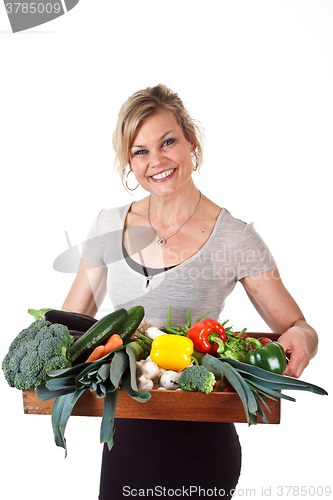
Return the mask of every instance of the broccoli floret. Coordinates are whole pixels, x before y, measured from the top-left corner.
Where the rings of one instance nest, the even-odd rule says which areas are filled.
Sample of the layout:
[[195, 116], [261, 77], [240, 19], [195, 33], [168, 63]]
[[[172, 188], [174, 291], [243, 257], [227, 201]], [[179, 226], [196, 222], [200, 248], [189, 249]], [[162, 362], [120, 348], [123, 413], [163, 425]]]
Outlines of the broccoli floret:
[[204, 366], [200, 365], [193, 365], [186, 368], [182, 373], [179, 379], [178, 383], [180, 387], [183, 391], [198, 391], [208, 393], [212, 392], [214, 385], [216, 381], [215, 377], [212, 372], [208, 371]]
[[39, 376], [42, 381], [42, 384], [45, 380], [48, 372], [49, 372], [56, 369], [62, 369], [69, 368], [71, 365], [70, 361], [63, 355], [56, 355], [49, 359], [44, 365], [42, 370], [41, 371]]
[[38, 353], [32, 351], [24, 356], [20, 364], [19, 369], [19, 373], [22, 377], [18, 378], [15, 382], [15, 384], [19, 383], [19, 387], [15, 386], [17, 388], [22, 390], [26, 389], [28, 390], [32, 389], [36, 386], [43, 382], [43, 380], [40, 380], [40, 373], [43, 366], [40, 360], [39, 361]]
[[28, 327], [20, 332], [10, 345], [8, 352], [2, 363], [2, 370], [7, 381], [10, 386], [22, 390], [29, 390], [33, 389], [46, 380], [47, 372], [57, 369], [67, 368], [71, 366], [67, 353], [68, 347], [74, 342], [74, 338], [71, 336], [67, 327], [59, 324], [51, 324], [50, 322], [42, 320], [37, 320]]
[[[25, 330], [30, 333], [35, 337], [36, 333], [40, 330], [52, 326], [52, 323], [48, 321], [42, 320], [38, 320], [34, 322]], [[23, 331], [22, 334], [24, 331], [23, 329]]]

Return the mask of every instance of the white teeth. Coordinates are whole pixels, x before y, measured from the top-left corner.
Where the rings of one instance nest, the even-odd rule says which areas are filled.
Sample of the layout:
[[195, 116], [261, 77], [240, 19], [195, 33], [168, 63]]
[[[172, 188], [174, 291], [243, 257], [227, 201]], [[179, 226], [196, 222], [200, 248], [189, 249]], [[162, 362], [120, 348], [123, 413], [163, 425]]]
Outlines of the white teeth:
[[157, 180], [162, 179], [166, 177], [171, 174], [174, 170], [175, 169], [170, 169], [172, 170], [168, 170], [163, 172], [159, 174], [157, 174], [153, 176], [152, 177]]

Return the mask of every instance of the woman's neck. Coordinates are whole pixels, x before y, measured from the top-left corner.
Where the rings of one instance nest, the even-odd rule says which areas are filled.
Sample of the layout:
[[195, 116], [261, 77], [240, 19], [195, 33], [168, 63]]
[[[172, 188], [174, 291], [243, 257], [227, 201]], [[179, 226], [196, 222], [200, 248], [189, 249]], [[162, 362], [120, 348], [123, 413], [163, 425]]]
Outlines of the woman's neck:
[[200, 198], [200, 192], [193, 183], [191, 187], [184, 190], [180, 190], [164, 197], [155, 195], [154, 193], [150, 195], [149, 209], [150, 213], [150, 219], [158, 222], [161, 227], [169, 227], [174, 224], [181, 223], [193, 213], [197, 206]]

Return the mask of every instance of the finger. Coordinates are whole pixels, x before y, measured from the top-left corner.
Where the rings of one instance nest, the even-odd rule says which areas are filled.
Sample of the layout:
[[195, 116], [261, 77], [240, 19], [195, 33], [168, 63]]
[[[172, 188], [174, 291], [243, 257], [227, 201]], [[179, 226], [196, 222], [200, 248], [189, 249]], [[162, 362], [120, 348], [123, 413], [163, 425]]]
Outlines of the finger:
[[299, 378], [306, 367], [309, 363], [309, 359], [307, 355], [304, 353], [304, 355], [300, 355], [300, 353], [294, 354], [296, 353], [292, 353], [288, 364], [284, 373], [284, 375], [290, 376], [295, 378]]

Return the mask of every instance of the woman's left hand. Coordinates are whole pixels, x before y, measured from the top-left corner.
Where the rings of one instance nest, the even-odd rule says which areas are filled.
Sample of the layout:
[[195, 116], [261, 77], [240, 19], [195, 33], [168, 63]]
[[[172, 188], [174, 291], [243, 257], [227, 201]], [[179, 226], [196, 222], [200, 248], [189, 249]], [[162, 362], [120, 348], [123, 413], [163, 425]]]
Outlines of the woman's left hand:
[[279, 337], [278, 341], [283, 347], [289, 359], [284, 375], [299, 378], [303, 371], [309, 363], [310, 359], [305, 333], [303, 329], [297, 326], [293, 326]]

